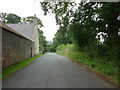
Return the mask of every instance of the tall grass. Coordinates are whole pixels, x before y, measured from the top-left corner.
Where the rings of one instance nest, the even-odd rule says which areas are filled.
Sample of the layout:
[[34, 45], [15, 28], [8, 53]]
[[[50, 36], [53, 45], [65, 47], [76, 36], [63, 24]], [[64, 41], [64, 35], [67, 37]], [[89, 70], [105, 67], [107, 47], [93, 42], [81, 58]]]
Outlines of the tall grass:
[[108, 61], [104, 59], [99, 59], [101, 58], [97, 59], [92, 59], [89, 57], [89, 53], [84, 52], [80, 52], [76, 46], [72, 44], [67, 44], [69, 45], [61, 45], [57, 47], [57, 53], [64, 56], [68, 57], [73, 60], [77, 62], [82, 63], [87, 66], [91, 68], [95, 71], [99, 73], [105, 74], [106, 75], [111, 78], [112, 78], [113, 81], [117, 83], [120, 83], [120, 79], [118, 75], [118, 66], [117, 62], [112, 61]]

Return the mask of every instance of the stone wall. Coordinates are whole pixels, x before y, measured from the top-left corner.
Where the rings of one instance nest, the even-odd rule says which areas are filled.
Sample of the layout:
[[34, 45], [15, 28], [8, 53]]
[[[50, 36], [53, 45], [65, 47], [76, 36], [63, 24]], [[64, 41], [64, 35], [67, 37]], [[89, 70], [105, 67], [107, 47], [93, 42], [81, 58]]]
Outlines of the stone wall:
[[2, 68], [5, 68], [11, 65], [16, 63], [17, 62], [18, 62], [27, 58], [29, 58], [33, 56], [34, 56], [34, 51], [35, 53], [34, 48], [34, 42], [31, 41], [23, 37], [18, 35], [3, 28], [2, 31]]
[[2, 67], [2, 28], [0, 26], [0, 73], [1, 75]]

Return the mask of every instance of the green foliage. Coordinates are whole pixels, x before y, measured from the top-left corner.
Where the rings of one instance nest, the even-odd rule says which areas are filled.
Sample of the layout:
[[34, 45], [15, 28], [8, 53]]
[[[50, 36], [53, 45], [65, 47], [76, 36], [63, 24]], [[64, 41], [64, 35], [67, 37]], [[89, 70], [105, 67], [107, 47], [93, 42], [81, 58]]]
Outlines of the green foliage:
[[39, 28], [43, 27], [42, 21], [38, 18], [34, 16], [29, 16], [25, 18], [24, 19], [23, 17], [21, 21], [25, 23], [33, 23], [34, 21], [35, 19], [37, 23], [39, 27]]
[[66, 45], [62, 44], [63, 45], [60, 45], [57, 47], [57, 51], [61, 51], [65, 49], [66, 47]]
[[74, 3], [66, 2], [61, 2], [54, 4], [52, 4], [48, 2], [41, 2], [42, 9], [45, 11], [45, 16], [51, 9], [52, 13], [55, 13], [56, 22], [59, 26], [60, 24], [60, 26], [56, 34], [55, 33], [55, 37], [53, 39], [53, 44], [52, 49], [54, 49], [55, 50], [57, 46], [61, 44], [65, 44], [72, 43], [72, 37], [67, 26], [69, 25], [69, 16], [68, 18], [69, 14], [69, 13], [65, 11], [68, 11], [68, 8], [66, 8], [71, 6], [68, 6], [73, 4]]
[[21, 17], [18, 16], [14, 14], [8, 14], [7, 18], [6, 16], [7, 23], [19, 23], [21, 18]]
[[[119, 47], [120, 41], [120, 36], [118, 35], [118, 31], [120, 27], [120, 20], [116, 19], [119, 17], [120, 13], [120, 2], [115, 3], [111, 2], [112, 3], [107, 3], [89, 2], [91, 3], [82, 2], [77, 5], [77, 7], [75, 3], [67, 2], [62, 2], [52, 3], [52, 4], [48, 2], [47, 3], [42, 2], [41, 4], [42, 8], [45, 12], [46, 15], [50, 11], [56, 15], [56, 21], [58, 25], [60, 25], [59, 29], [55, 35], [54, 39], [53, 40], [53, 46], [55, 49], [58, 45], [62, 44], [73, 43], [77, 44], [80, 50], [86, 52], [88, 52], [92, 59], [93, 58], [106, 58], [106, 60], [114, 60], [118, 61], [119, 57], [120, 59], [119, 53], [120, 45]], [[104, 44], [100, 44], [96, 38], [96, 35], [100, 32], [104, 32], [108, 34], [108, 38], [104, 37], [105, 41]]]
[[43, 31], [39, 29], [38, 28], [39, 34], [39, 42], [40, 48], [39, 46], [40, 50], [40, 51], [45, 50], [46, 46], [47, 48], [48, 41], [46, 41], [46, 37], [43, 35]]
[[15, 14], [9, 13], [0, 13], [0, 20], [5, 22], [6, 23], [16, 23], [14, 24], [23, 23], [33, 23], [35, 19], [37, 23], [39, 27], [39, 28], [43, 27], [42, 21], [38, 18], [34, 16], [29, 16], [25, 18], [23, 17], [21, 17]]
[[11, 14], [4, 13], [0, 13], [0, 19], [6, 23], [20, 23], [21, 21], [21, 17], [18, 16], [14, 14], [10, 13]]
[[[31, 58], [19, 62], [11, 66], [4, 69], [2, 70], [2, 78], [4, 78], [12, 74], [13, 73], [25, 67], [25, 66], [29, 65], [31, 62], [34, 61], [36, 58], [40, 57], [43, 54], [37, 55]], [[1, 75], [0, 75], [1, 76]], [[1, 77], [0, 78], [1, 78]]]
[[65, 44], [72, 43], [72, 39], [71, 39], [69, 34], [66, 32], [64, 32], [64, 28], [62, 26], [55, 35], [55, 37], [53, 39], [53, 43], [57, 45], [56, 46], [60, 44]]
[[6, 20], [6, 18], [8, 14], [6, 13], [0, 13], [0, 21], [8, 22]]

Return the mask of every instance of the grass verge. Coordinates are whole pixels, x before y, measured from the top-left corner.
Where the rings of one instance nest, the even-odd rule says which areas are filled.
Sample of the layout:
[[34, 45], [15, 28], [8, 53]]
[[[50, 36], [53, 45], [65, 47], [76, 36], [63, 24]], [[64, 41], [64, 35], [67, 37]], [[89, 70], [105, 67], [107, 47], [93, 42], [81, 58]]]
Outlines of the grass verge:
[[89, 58], [89, 54], [87, 53], [78, 51], [74, 49], [74, 46], [70, 45], [65, 45], [67, 46], [63, 45], [63, 46], [61, 45], [58, 49], [57, 54], [59, 54], [69, 58], [76, 62], [81, 63], [86, 66], [90, 68], [94, 71], [98, 73], [106, 75], [107, 77], [111, 79], [114, 83], [119, 84], [120, 84], [119, 71], [118, 72], [119, 67], [118, 66], [118, 62], [112, 61], [107, 61], [103, 59], [91, 59]]
[[19, 70], [23, 68], [28, 65], [37, 58], [43, 55], [44, 54], [40, 54], [40, 55], [33, 56], [32, 58], [29, 58], [19, 62], [13, 65], [11, 65], [11, 66], [6, 68], [2, 70], [2, 75], [0, 75], [0, 78], [4, 78]]

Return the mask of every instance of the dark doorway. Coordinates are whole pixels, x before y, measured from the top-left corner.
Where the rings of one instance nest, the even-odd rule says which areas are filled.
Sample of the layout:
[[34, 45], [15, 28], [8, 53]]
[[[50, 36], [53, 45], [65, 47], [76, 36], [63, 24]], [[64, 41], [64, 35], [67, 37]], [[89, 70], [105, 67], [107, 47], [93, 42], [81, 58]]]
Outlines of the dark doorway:
[[31, 48], [31, 58], [32, 56], [32, 46]]

